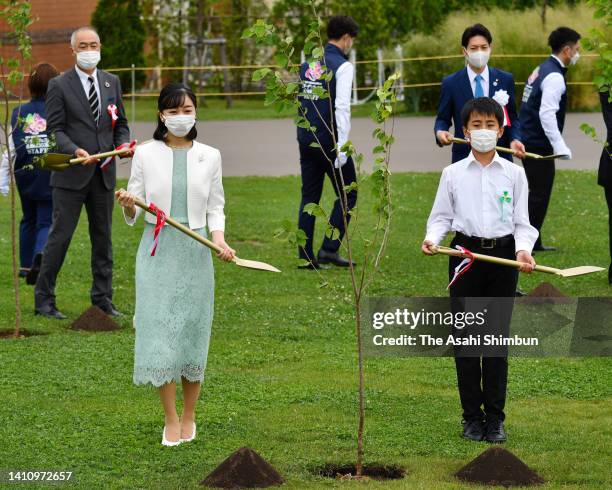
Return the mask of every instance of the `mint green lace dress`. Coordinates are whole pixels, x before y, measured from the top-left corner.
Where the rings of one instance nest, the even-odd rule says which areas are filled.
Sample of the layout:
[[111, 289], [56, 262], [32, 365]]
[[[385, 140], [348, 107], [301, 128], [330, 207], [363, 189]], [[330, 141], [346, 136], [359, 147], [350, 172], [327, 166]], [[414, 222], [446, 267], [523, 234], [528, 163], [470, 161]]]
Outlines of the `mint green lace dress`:
[[[133, 382], [137, 384], [151, 384], [156, 387], [173, 381], [180, 382], [182, 377], [194, 382], [203, 380], [207, 359], [213, 314], [214, 296], [214, 275], [211, 250], [167, 224], [161, 231], [155, 256], [150, 255], [153, 239], [154, 224], [146, 223], [136, 258], [136, 301], [134, 321], [135, 331], [135, 352]], [[188, 224], [187, 201], [187, 150], [173, 150], [172, 198], [170, 215], [180, 223]], [[205, 228], [194, 230], [206, 237]]]

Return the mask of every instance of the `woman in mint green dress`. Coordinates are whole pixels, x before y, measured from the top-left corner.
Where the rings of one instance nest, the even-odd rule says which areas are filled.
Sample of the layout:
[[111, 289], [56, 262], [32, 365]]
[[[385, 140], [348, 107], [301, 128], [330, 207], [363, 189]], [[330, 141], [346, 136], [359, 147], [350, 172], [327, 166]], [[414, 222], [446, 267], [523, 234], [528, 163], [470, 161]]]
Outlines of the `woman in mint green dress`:
[[[170, 226], [165, 226], [155, 235], [156, 217], [146, 212], [146, 223], [136, 257], [135, 355], [133, 380], [135, 384], [150, 384], [158, 388], [165, 415], [162, 445], [173, 446], [193, 440], [196, 434], [195, 409], [206, 367], [214, 304], [214, 275], [211, 250]], [[166, 214], [204, 236], [212, 235], [212, 241], [224, 250], [216, 255], [222, 260], [231, 261], [236, 254], [224, 241], [224, 196], [221, 178], [221, 158], [218, 150], [195, 141], [196, 98], [191, 90], [183, 84], [170, 84], [163, 89], [158, 100], [158, 126], [152, 140], [138, 146], [133, 157], [131, 174], [127, 192], [122, 190], [116, 193], [128, 224], [133, 225], [141, 210], [134, 205], [135, 197], [154, 205]], [[176, 385], [179, 381], [183, 386], [184, 410], [179, 418], [176, 408]]]

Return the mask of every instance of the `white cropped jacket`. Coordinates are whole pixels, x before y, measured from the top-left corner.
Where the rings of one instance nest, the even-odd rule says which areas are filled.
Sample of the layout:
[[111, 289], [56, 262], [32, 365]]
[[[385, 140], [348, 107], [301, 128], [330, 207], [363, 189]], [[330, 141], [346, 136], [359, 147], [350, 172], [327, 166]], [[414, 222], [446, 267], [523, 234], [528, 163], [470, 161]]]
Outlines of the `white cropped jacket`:
[[[198, 229], [207, 225], [209, 231], [217, 230], [224, 231], [225, 220], [224, 209], [224, 192], [222, 184], [221, 157], [219, 150], [193, 140], [193, 145], [187, 154], [187, 181], [188, 219], [190, 229]], [[170, 217], [172, 190], [173, 152], [163, 141], [151, 140], [137, 146], [132, 161], [131, 173], [127, 191], [149, 204], [153, 203]], [[126, 223], [132, 226], [143, 209], [137, 207], [135, 216], [131, 218], [123, 210]], [[150, 223], [156, 223], [156, 216], [146, 212], [145, 220]]]

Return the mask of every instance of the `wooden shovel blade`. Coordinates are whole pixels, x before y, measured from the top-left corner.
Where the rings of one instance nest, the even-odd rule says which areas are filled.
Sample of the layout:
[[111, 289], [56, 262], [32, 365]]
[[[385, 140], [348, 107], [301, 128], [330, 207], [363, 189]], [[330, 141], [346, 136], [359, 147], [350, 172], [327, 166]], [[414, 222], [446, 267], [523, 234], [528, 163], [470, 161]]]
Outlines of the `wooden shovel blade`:
[[587, 274], [591, 273], [598, 272], [605, 270], [605, 268], [594, 266], [581, 266], [565, 269], [560, 270], [558, 274], [563, 277], [569, 277]]
[[281, 272], [280, 270], [273, 266], [263, 262], [245, 259], [240, 259], [242, 258], [235, 257], [234, 262], [239, 266], [254, 269], [267, 271], [274, 272]]

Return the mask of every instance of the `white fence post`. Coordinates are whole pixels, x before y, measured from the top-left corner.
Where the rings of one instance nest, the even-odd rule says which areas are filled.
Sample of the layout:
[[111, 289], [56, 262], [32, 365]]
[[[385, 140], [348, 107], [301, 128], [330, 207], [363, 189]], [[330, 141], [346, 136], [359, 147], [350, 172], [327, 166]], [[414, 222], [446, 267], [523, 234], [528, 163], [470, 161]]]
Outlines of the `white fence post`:
[[135, 65], [131, 63], [131, 122], [132, 128], [134, 127], [136, 114], [135, 93], [136, 89], [135, 74]]
[[353, 49], [351, 49], [350, 54], [350, 62], [354, 67], [353, 74], [354, 72], [352, 87], [352, 105], [358, 104], [357, 81], [357, 74], [356, 55], [356, 51]]

